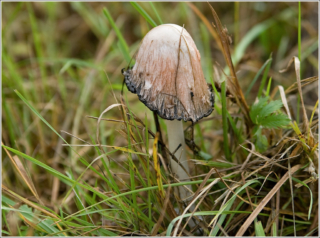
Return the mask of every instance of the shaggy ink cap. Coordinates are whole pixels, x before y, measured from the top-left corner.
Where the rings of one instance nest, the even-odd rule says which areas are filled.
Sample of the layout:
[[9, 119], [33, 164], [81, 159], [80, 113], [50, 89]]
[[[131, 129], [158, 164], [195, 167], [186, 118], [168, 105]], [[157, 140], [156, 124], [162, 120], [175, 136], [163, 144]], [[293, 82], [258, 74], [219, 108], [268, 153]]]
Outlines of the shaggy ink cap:
[[129, 91], [138, 95], [139, 99], [151, 110], [154, 111], [161, 117], [168, 120], [180, 120], [196, 122], [212, 113], [214, 104], [214, 95], [205, 80], [201, 66], [200, 58], [200, 54], [193, 40], [188, 32], [183, 28], [174, 24], [165, 24], [154, 28], [146, 34], [142, 42], [138, 52], [135, 58], [136, 62], [132, 68], [122, 72], [125, 77], [125, 82]]

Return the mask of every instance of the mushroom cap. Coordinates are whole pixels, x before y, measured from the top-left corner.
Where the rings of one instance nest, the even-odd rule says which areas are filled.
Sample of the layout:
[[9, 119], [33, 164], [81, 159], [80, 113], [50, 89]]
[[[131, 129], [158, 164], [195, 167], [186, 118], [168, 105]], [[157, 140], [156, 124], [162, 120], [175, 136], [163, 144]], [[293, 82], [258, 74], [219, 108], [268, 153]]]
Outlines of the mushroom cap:
[[165, 24], [154, 28], [146, 34], [136, 55], [136, 62], [133, 68], [123, 72], [128, 90], [137, 94], [140, 100], [151, 110], [156, 111], [159, 116], [165, 119], [174, 120], [174, 119], [195, 122], [204, 117], [210, 115], [213, 110], [214, 100], [214, 95], [205, 80], [201, 66], [200, 55], [193, 40], [188, 32], [183, 28], [174, 24]]

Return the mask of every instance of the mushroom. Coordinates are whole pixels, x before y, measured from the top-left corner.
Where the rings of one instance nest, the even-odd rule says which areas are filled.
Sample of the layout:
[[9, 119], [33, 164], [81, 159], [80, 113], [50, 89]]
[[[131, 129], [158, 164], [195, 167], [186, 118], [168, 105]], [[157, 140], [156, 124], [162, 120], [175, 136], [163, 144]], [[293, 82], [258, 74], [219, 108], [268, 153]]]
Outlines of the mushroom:
[[[200, 54], [193, 40], [188, 32], [183, 28], [174, 24], [165, 24], [156, 27], [149, 31], [143, 40], [135, 58], [136, 62], [134, 66], [123, 72], [128, 90], [138, 95], [139, 99], [151, 110], [155, 112], [162, 118], [166, 120], [169, 144], [169, 150], [174, 153], [189, 173], [186, 155], [186, 150], [182, 120], [196, 122], [202, 118], [210, 115], [213, 110], [214, 100], [214, 95], [205, 80], [201, 66], [200, 58]], [[185, 180], [190, 178], [185, 172], [175, 161], [171, 159], [171, 168], [179, 180]], [[191, 195], [187, 190], [180, 187], [180, 197], [186, 197]]]

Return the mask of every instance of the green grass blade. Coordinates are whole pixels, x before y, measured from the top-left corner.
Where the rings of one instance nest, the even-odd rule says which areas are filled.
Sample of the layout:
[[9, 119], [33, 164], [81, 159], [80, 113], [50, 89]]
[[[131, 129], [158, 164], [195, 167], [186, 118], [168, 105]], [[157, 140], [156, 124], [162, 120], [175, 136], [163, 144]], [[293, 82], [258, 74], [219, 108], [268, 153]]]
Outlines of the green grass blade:
[[109, 30], [107, 24], [106, 25], [104, 21], [101, 21], [103, 16], [96, 14], [95, 9], [92, 8], [92, 5], [85, 2], [72, 2], [70, 3], [72, 7], [78, 14], [82, 16], [83, 20], [87, 23], [90, 28], [97, 37], [103, 37], [107, 36]]
[[[243, 141], [242, 135], [241, 134], [239, 130], [237, 129], [235, 121], [233, 119], [228, 111], [226, 111], [230, 124], [233, 130], [234, 131], [239, 142], [242, 143]], [[212, 86], [215, 93], [215, 109], [219, 115], [222, 115], [222, 111], [221, 110], [217, 105], [217, 101], [221, 101], [221, 97], [216, 88], [212, 77], [210, 77]]]
[[[44, 55], [43, 50], [41, 44], [40, 36], [40, 32], [37, 23], [36, 18], [34, 14], [33, 9], [31, 6], [31, 3], [27, 3], [27, 7], [29, 15], [31, 28], [32, 30], [33, 37], [36, 54], [38, 58], [42, 58]], [[45, 63], [39, 63], [40, 67], [40, 71], [41, 75], [42, 83], [47, 96], [50, 96], [50, 94], [46, 86], [45, 88], [46, 82], [46, 68], [44, 64]]]
[[[230, 223], [231, 222], [233, 221], [233, 218], [236, 213], [234, 213], [230, 215], [228, 220], [225, 224], [225, 226], [228, 226]], [[234, 211], [239, 211], [241, 206], [243, 205], [244, 201], [240, 201], [238, 205], [234, 208]], [[254, 185], [251, 187], [256, 187]]]
[[152, 27], [156, 27], [158, 25], [155, 22], [142, 7], [136, 2], [130, 2], [133, 7], [139, 12], [141, 16], [143, 16], [146, 20]]
[[[124, 196], [130, 195], [134, 193], [146, 192], [147, 191], [157, 190], [159, 189], [157, 185], [155, 186], [145, 188], [137, 189], [133, 191], [130, 191], [119, 194], [112, 197], [109, 197], [97, 203], [87, 207], [86, 209], [89, 209], [97, 205], [108, 201], [114, 199]], [[182, 186], [186, 185], [190, 185], [199, 184], [203, 182], [203, 180], [197, 180], [195, 181], [191, 181], [183, 182], [168, 184], [163, 185], [163, 188], [168, 188], [169, 186], [174, 187]], [[228, 175], [224, 177], [224, 179], [228, 179], [239, 176], [237, 175]], [[71, 217], [83, 211], [77, 211], [77, 212], [67, 217], [66, 218], [66, 219]], [[212, 179], [208, 179], [206, 182], [208, 183], [214, 181], [216, 178]]]
[[290, 38], [286, 35], [284, 35], [281, 39], [278, 49], [276, 56], [276, 61], [275, 59], [276, 65], [282, 60], [280, 59], [283, 59], [287, 51], [288, 51], [289, 41]]
[[61, 140], [67, 144], [68, 144], [62, 136], [47, 122], [41, 115], [27, 100], [16, 90], [14, 90], [15, 92], [24, 103], [34, 112], [37, 116], [38, 117], [52, 130], [56, 135], [58, 135]]
[[[218, 233], [220, 229], [220, 225], [221, 227], [226, 218], [227, 214], [222, 214], [217, 223], [218, 225], [219, 223], [219, 226], [217, 225], [213, 228], [210, 234], [210, 236], [214, 236], [213, 237], [217, 236]], [[234, 202], [235, 198], [233, 198], [231, 202], [228, 205], [225, 210], [225, 211], [229, 211]]]
[[270, 54], [269, 60], [270, 60], [268, 64], [267, 65], [262, 78], [258, 93], [257, 97], [259, 97], [257, 98], [261, 97], [263, 89], [265, 85], [267, 78], [270, 68], [270, 67], [272, 63], [272, 54]]
[[[115, 198], [113, 199], [109, 199], [109, 197], [97, 191], [90, 186], [88, 185], [82, 184], [77, 181], [70, 178], [57, 171], [49, 166], [25, 154], [11, 148], [3, 145], [3, 147], [20, 156], [43, 168], [47, 170], [50, 173], [61, 180], [62, 182], [71, 187], [75, 186], [73, 185], [78, 185], [83, 188], [92, 192], [98, 196], [103, 199], [104, 202], [110, 201], [113, 205], [120, 206], [122, 211], [126, 212], [127, 208], [127, 207], [123, 205], [123, 201], [122, 200], [118, 200], [118, 197], [122, 197], [122, 194], [117, 195], [111, 198]], [[98, 202], [79, 211], [80, 212], [87, 209], [94, 207], [102, 203]], [[140, 218], [147, 221], [148, 222], [147, 218], [146, 220], [144, 213], [143, 215], [141, 211], [139, 208], [139, 213], [141, 214]], [[129, 204], [129, 208], [132, 206], [130, 202]], [[117, 198], [117, 201], [113, 200]]]
[[104, 14], [108, 20], [115, 32], [119, 40], [121, 47], [121, 51], [122, 49], [125, 58], [128, 64], [130, 62], [131, 58], [129, 51], [129, 48], [122, 34], [117, 26], [114, 21], [111, 15], [107, 9], [108, 8], [104, 8], [103, 11]]
[[273, 237], [277, 237], [278, 235], [277, 236], [278, 231], [277, 226], [275, 222], [273, 222], [272, 225], [272, 233]]
[[241, 59], [245, 52], [245, 51], [252, 41], [257, 38], [260, 34], [276, 23], [275, 17], [284, 20], [290, 19], [294, 13], [291, 9], [287, 9], [276, 15], [273, 19], [269, 19], [256, 25], [250, 29], [250, 30], [242, 39], [239, 43], [232, 57], [234, 65], [237, 65], [238, 63]]
[[6, 231], [2, 230], [1, 233], [9, 236], [12, 235]]
[[[32, 111], [49, 127], [60, 139], [68, 145], [69, 145], [70, 149], [79, 156], [80, 161], [85, 165], [87, 166], [90, 164], [80, 156], [67, 142], [50, 124], [44, 119], [41, 115], [26, 99], [16, 90], [14, 90], [15, 92], [19, 97], [31, 110]], [[100, 177], [104, 179], [105, 179], [102, 175], [91, 166], [90, 167], [93, 171], [94, 169], [96, 174], [100, 174]]]
[[266, 235], [263, 228], [261, 221], [256, 221], [255, 219], [254, 223], [255, 231], [256, 236], [261, 237], [265, 237]]
[[117, 44], [117, 45], [120, 50], [120, 51], [124, 57], [127, 63], [130, 63], [131, 59], [129, 52], [124, 48], [123, 44], [121, 44], [120, 40]]
[[[245, 97], [247, 97], [249, 93], [252, 89], [253, 86], [259, 77], [262, 72], [266, 67], [267, 65], [271, 64], [272, 59], [268, 59], [259, 70], [252, 81], [248, 87], [247, 91], [245, 93]], [[259, 91], [260, 93], [260, 88]]]
[[[145, 115], [145, 131], [146, 153], [148, 154], [147, 159], [147, 170], [146, 174], [147, 178], [148, 187], [151, 187], [151, 181], [149, 165], [150, 164], [149, 147], [149, 138], [148, 125], [148, 121], [146, 113]], [[148, 191], [148, 216], [151, 221], [152, 221], [152, 216], [151, 199], [151, 191]], [[152, 227], [150, 223], [149, 228], [150, 233], [152, 231]]]
[[18, 89], [25, 94], [26, 94], [26, 90], [24, 86], [24, 81], [20, 74], [18, 72], [17, 64], [14, 62], [13, 61], [7, 54], [6, 50], [3, 49], [2, 54], [2, 73], [6, 67], [10, 74], [9, 73], [10, 76], [8, 77], [4, 74], [2, 74], [2, 88], [6, 87], [10, 87], [13, 89]]
[[301, 62], [305, 59], [316, 50], [318, 49], [318, 44], [320, 43], [316, 40], [312, 45], [301, 53], [301, 59], [300, 63]]
[[153, 3], [154, 2], [149, 2], [149, 3], [151, 6], [153, 10], [154, 11], [157, 18], [160, 24], [163, 24], [163, 22], [158, 12]]
[[19, 127], [13, 126], [17, 124], [16, 123], [11, 111], [11, 107], [9, 107], [7, 102], [4, 100], [3, 99], [2, 105], [3, 110], [2, 112], [3, 124], [7, 125], [8, 133], [9, 131], [9, 136], [11, 144], [12, 145], [16, 144], [15, 143], [15, 135], [19, 135], [21, 133], [18, 133], [18, 128]]
[[[82, 201], [80, 197], [80, 193], [79, 190], [80, 190], [78, 186], [73, 186], [75, 187], [71, 190], [74, 192], [75, 196], [75, 202], [78, 209], [80, 210], [85, 208], [84, 203], [83, 205]], [[70, 179], [74, 180], [74, 179], [71, 174], [67, 172], [67, 174]], [[85, 216], [81, 218], [87, 220], [87, 217]]]
[[[190, 215], [197, 216], [208, 216], [224, 214], [228, 215], [241, 214], [250, 214], [253, 212], [249, 211], [225, 211], [221, 212], [217, 211], [203, 211], [199, 212], [195, 212], [194, 214], [190, 213], [183, 215], [183, 218], [186, 218], [192, 216]], [[171, 233], [175, 223], [180, 219], [181, 219], [182, 216], [178, 216], [172, 220], [167, 229], [166, 236], [170, 236]], [[311, 224], [310, 222], [300, 221], [296, 222], [299, 223], [301, 225], [306, 225]], [[269, 214], [264, 213], [260, 213], [258, 214], [265, 217], [269, 217], [271, 215]], [[288, 222], [293, 222], [293, 220], [292, 219], [284, 218], [284, 220]], [[283, 218], [281, 217], [280, 217], [281, 221]]]
[[234, 194], [220, 209], [217, 214], [211, 222], [212, 224], [218, 217], [218, 216], [222, 214], [229, 205], [231, 203], [232, 203], [234, 198], [237, 197], [237, 193], [238, 194], [251, 184], [260, 183], [258, 180], [249, 180], [251, 181], [246, 181], [248, 182], [241, 187], [237, 189], [236, 190]]
[[311, 235], [317, 230], [318, 230], [318, 227], [315, 228], [306, 234], [305, 237], [307, 237]]
[[[19, 97], [31, 110], [32, 111], [48, 126], [59, 138], [69, 146], [72, 151], [78, 155], [80, 160], [84, 165], [88, 166], [90, 164], [80, 156], [67, 142], [50, 124], [44, 119], [41, 115], [26, 99], [16, 90], [14, 90]], [[96, 170], [91, 166], [90, 165], [91, 170], [92, 168], [96, 174], [99, 174], [102, 179], [106, 179]], [[113, 152], [117, 151], [118, 150], [113, 150]]]
[[217, 104], [218, 101], [221, 101], [221, 99], [220, 95], [215, 86], [213, 77], [210, 77], [212, 86], [215, 93], [215, 100], [214, 105], [216, 110], [219, 115], [223, 114], [222, 113], [221, 108], [218, 107]]
[[[27, 3], [23, 2], [18, 2], [20, 3], [16, 3], [16, 6], [14, 10], [10, 15], [10, 17], [7, 21], [6, 24], [2, 24], [2, 36], [5, 36], [7, 31], [11, 26], [13, 21], [17, 18], [18, 14], [20, 14], [21, 10], [23, 10], [23, 6]], [[4, 37], [1, 39], [3, 40], [6, 38]], [[3, 8], [3, 5], [2, 6]]]
[[5, 148], [19, 156], [20, 156], [43, 168], [66, 184], [70, 186], [72, 186], [72, 184], [75, 184], [80, 186], [97, 194], [99, 197], [106, 198], [106, 196], [102, 194], [97, 192], [97, 191], [90, 187], [82, 184], [64, 175], [56, 170], [45, 164], [36, 159], [32, 158], [32, 157], [25, 154], [19, 151], [3, 145], [1, 145]]
[[[129, 152], [128, 164], [129, 164], [130, 182], [130, 187], [131, 191], [132, 191], [136, 190], [135, 179], [135, 172], [139, 172], [138, 171], [134, 171], [134, 165], [131, 154]], [[131, 127], [128, 121], [127, 120], [128, 119], [126, 116], [127, 129], [128, 148], [131, 149], [132, 149], [131, 142]], [[135, 217], [138, 218], [138, 216], [137, 209], [138, 211], [137, 202], [137, 197], [135, 193], [133, 195], [132, 193], [133, 210], [134, 208]], [[132, 218], [134, 229], [135, 227], [135, 230], [139, 228], [136, 225], [136, 221], [138, 221], [138, 219]]]
[[266, 94], [267, 98], [268, 97], [271, 89], [272, 77], [270, 77], [268, 83]]
[[292, 177], [292, 181], [293, 180], [301, 184], [307, 188], [309, 190], [310, 194], [310, 202], [308, 216], [308, 220], [310, 220], [312, 208], [313, 206], [313, 196], [312, 191], [307, 184], [306, 184], [302, 181], [299, 180], [299, 179]]
[[205, 77], [206, 79], [210, 79], [211, 76], [212, 78], [213, 72], [213, 66], [211, 54], [210, 39], [208, 31], [206, 27], [203, 23], [200, 23], [200, 30], [202, 38], [204, 51], [204, 55], [202, 57], [203, 62], [204, 60], [204, 64], [203, 66]]

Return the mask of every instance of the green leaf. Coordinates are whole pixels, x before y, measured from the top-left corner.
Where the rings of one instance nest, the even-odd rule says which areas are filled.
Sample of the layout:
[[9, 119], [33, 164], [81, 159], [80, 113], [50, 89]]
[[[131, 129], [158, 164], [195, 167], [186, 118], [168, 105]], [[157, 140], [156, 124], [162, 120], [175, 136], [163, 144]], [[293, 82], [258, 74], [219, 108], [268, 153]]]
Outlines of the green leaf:
[[265, 127], [266, 128], [280, 128], [288, 125], [290, 121], [290, 119], [284, 114], [273, 114], [263, 119], [262, 123], [261, 121], [261, 126]]
[[251, 120], [257, 124], [256, 120], [258, 115], [259, 115], [261, 111], [266, 104], [268, 99], [269, 98], [265, 97], [263, 98], [259, 98], [259, 101], [253, 105], [250, 111], [250, 116]]
[[280, 128], [286, 126], [290, 121], [288, 117], [284, 114], [283, 113], [277, 114], [274, 113], [279, 110], [283, 105], [281, 101], [279, 100], [272, 101], [268, 102], [269, 97], [261, 97], [263, 98], [259, 98], [259, 101], [253, 105], [250, 111], [250, 117], [251, 119], [256, 125], [261, 126], [267, 128]]
[[276, 101], [272, 101], [267, 104], [267, 105], [262, 108], [259, 114], [259, 118], [263, 118], [268, 116], [272, 113], [280, 109], [282, 106], [283, 105], [281, 101], [279, 100], [274, 100]]

